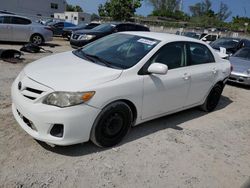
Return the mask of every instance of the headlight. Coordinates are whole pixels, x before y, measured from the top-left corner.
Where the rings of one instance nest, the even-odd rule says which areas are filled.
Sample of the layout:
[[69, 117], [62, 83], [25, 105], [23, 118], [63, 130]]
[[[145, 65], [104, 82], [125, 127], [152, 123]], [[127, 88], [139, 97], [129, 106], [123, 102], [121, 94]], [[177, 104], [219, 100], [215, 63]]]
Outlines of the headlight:
[[86, 35], [81, 35], [79, 38], [79, 40], [90, 40], [96, 37], [95, 35], [88, 35], [84, 34]]
[[92, 98], [94, 96], [95, 92], [93, 91], [89, 92], [54, 92], [48, 95], [43, 101], [44, 104], [56, 106], [63, 108], [63, 107], [67, 107], [77, 105], [86, 102]]

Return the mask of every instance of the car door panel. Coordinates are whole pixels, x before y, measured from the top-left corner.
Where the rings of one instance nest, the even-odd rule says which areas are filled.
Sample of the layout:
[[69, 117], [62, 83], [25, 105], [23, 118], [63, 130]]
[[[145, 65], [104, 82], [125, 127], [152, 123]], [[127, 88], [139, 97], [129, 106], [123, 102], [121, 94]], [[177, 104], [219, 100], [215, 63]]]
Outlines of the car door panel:
[[143, 102], [142, 119], [145, 119], [162, 114], [182, 108], [184, 105], [186, 100], [190, 85], [190, 77], [186, 74], [187, 68], [184, 68], [169, 70], [166, 75], [144, 75], [144, 91]]
[[188, 64], [190, 69], [189, 72], [191, 79], [191, 84], [189, 94], [185, 106], [188, 106], [200, 103], [205, 98], [212, 87], [215, 83], [216, 78], [218, 73], [217, 66], [217, 65], [212, 54], [208, 48], [201, 44], [191, 43], [188, 45], [189, 51], [188, 55], [189, 53]]
[[157, 52], [153, 56], [149, 61], [149, 65], [153, 63], [160, 63], [164, 64], [168, 66], [169, 70], [166, 75], [150, 74], [144, 75], [144, 91], [143, 102], [142, 119], [145, 119], [172, 111], [176, 110], [183, 107], [187, 98], [190, 85], [190, 76], [188, 71], [188, 67], [186, 67], [186, 53], [184, 47], [184, 43], [180, 42], [175, 43], [169, 43], [164, 46]]
[[13, 28], [10, 22], [10, 16], [2, 16], [0, 19], [1, 19], [0, 28], [0, 40], [3, 41], [14, 41], [13, 38]]
[[192, 67], [192, 69], [190, 66], [190, 71], [191, 83], [189, 95], [187, 99], [185, 107], [186, 106], [187, 106], [195, 104], [201, 102], [208, 93], [214, 84], [214, 81], [216, 77], [217, 73], [217, 71], [214, 65], [212, 64], [207, 64], [203, 65], [197, 65]]
[[27, 19], [13, 16], [11, 20], [12, 25], [13, 29], [13, 39], [14, 41], [25, 42], [29, 41], [29, 39], [32, 29], [31, 25], [31, 21]]

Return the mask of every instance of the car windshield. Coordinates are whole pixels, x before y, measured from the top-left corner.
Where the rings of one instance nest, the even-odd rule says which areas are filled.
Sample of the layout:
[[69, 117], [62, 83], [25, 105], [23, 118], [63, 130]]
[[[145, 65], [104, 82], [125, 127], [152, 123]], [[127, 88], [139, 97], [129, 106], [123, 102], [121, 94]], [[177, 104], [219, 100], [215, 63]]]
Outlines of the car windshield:
[[92, 31], [94, 31], [107, 32], [112, 31], [115, 26], [116, 25], [110, 24], [102, 24], [92, 29]]
[[141, 59], [155, 47], [160, 41], [146, 37], [136, 36], [134, 35], [117, 33], [100, 39], [94, 42], [89, 44], [84, 47], [73, 52], [77, 56], [82, 58], [91, 60], [94, 62], [102, 64], [113, 68], [126, 69], [131, 67], [138, 63]]
[[238, 52], [234, 54], [234, 57], [238, 57], [244, 59], [250, 60], [250, 48], [244, 48], [238, 51]]
[[238, 45], [239, 41], [240, 40], [229, 38], [223, 38], [219, 39], [215, 41], [212, 43], [211, 44], [212, 47], [218, 49], [221, 47], [230, 48], [234, 48]]

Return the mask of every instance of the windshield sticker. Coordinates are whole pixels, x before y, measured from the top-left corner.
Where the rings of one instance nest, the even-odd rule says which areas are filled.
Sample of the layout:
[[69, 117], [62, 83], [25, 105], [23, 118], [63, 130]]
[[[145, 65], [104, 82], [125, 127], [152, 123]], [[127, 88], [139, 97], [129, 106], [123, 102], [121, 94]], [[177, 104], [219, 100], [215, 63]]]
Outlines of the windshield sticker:
[[142, 43], [144, 44], [151, 45], [157, 44], [156, 43], [156, 41], [152, 41], [147, 39], [142, 38], [136, 41]]

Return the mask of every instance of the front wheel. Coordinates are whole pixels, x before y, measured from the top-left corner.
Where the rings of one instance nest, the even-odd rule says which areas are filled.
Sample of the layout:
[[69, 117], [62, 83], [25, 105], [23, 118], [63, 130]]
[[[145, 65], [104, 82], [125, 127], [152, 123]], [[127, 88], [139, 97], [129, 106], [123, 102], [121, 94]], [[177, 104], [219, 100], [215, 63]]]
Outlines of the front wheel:
[[128, 132], [131, 126], [133, 117], [132, 112], [130, 108], [126, 103], [122, 102], [115, 102], [111, 104], [104, 108], [97, 118], [93, 126], [91, 134], [91, 141], [98, 146], [103, 147], [111, 147], [119, 143], [125, 136]]
[[203, 105], [201, 105], [201, 109], [207, 112], [210, 112], [214, 110], [218, 104], [219, 101], [223, 90], [223, 87], [221, 85], [217, 84], [216, 84], [210, 92], [205, 101]]

